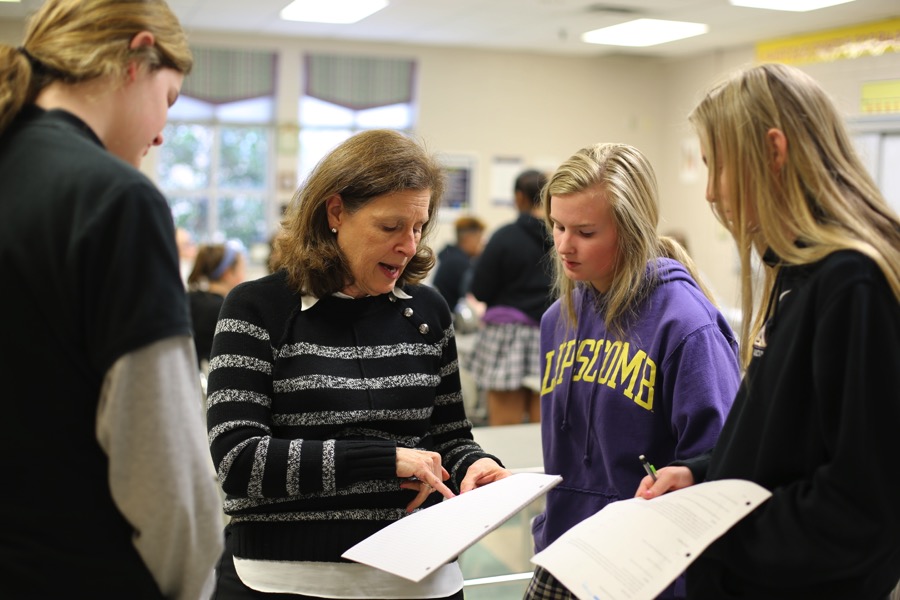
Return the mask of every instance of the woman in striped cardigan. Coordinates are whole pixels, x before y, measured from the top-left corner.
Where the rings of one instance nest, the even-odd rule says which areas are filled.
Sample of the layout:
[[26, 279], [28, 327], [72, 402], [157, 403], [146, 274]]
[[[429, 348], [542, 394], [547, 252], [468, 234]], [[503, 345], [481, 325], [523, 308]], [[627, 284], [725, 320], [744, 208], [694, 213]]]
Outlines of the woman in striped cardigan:
[[444, 186], [441, 167], [418, 143], [394, 131], [378, 130], [356, 134], [325, 157], [293, 199], [274, 245], [281, 260], [275, 273], [234, 288], [223, 306], [214, 340], [209, 375], [208, 423], [211, 452], [226, 499], [226, 549], [219, 569], [217, 598], [296, 597], [341, 598], [462, 598], [462, 575], [455, 561], [417, 584], [340, 558], [345, 550], [408, 513], [507, 476], [509, 472], [475, 443], [464, 410], [450, 309], [435, 289], [419, 284], [434, 263], [433, 251], [423, 242], [431, 229]]

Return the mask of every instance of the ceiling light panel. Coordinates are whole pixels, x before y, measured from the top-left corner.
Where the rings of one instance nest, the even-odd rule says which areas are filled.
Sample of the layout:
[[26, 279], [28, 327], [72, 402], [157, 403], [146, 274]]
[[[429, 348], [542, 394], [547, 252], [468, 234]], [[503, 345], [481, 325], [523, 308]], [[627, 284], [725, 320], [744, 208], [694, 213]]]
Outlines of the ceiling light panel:
[[730, 0], [730, 3], [735, 6], [779, 11], [802, 12], [806, 12], [855, 1], [853, 0]]
[[639, 19], [588, 32], [581, 35], [582, 42], [594, 44], [636, 47], [647, 47], [696, 36], [707, 33], [709, 28], [706, 24], [652, 19]]
[[384, 8], [388, 5], [388, 0], [295, 0], [281, 10], [280, 17], [285, 20], [324, 23], [348, 24], [357, 22]]

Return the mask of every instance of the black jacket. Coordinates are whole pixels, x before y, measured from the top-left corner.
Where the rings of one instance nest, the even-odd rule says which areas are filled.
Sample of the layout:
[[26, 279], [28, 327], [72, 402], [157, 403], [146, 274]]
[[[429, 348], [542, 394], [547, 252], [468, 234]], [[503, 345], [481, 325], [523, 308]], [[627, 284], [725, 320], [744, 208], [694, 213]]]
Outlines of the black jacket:
[[473, 263], [472, 259], [458, 245], [447, 245], [438, 255], [438, 262], [433, 280], [433, 284], [445, 299], [452, 312], [455, 308], [461, 297], [466, 293]]
[[773, 298], [780, 298], [770, 316], [763, 339], [754, 345], [756, 353], [708, 464], [693, 464], [696, 479], [707, 465], [706, 480], [741, 478], [754, 481], [772, 491], [774, 496], [707, 549], [688, 571], [688, 598], [695, 599], [763, 598], [772, 600], [792, 598], [883, 600], [900, 578], [900, 485], [895, 462], [900, 404], [900, 307], [880, 270], [870, 259], [852, 251], [834, 253], [815, 265], [782, 268]]
[[538, 322], [542, 315], [552, 302], [551, 291], [552, 284], [549, 252], [553, 245], [542, 221], [523, 212], [515, 222], [502, 226], [491, 237], [475, 265], [470, 290], [478, 300], [487, 304], [488, 308], [495, 306], [508, 306], [518, 309]]

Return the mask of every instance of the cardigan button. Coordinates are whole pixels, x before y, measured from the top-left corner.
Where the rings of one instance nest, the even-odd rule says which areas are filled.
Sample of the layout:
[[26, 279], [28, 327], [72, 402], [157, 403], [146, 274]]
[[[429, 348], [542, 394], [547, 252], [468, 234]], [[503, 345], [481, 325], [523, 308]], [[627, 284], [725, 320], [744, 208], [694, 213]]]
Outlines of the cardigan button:
[[424, 323], [418, 327], [420, 333], [424, 335], [428, 333], [429, 332], [429, 328], [428, 324]]
[[410, 317], [412, 316], [414, 311], [413, 310], [413, 309], [408, 307], [404, 309], [403, 314], [406, 317]]

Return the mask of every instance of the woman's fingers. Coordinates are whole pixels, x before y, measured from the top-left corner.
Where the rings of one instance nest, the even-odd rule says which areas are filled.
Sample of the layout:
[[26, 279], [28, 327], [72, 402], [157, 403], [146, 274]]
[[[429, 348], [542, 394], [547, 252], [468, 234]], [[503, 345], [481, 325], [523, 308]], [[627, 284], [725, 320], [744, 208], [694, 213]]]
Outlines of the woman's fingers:
[[407, 512], [411, 512], [415, 509], [422, 505], [429, 495], [436, 491], [440, 493], [446, 498], [453, 498], [455, 495], [446, 485], [439, 481], [437, 481], [432, 484], [417, 480], [410, 480], [400, 484], [400, 488], [418, 490], [418, 494], [406, 507]]
[[441, 455], [435, 452], [404, 448], [398, 448], [396, 462], [397, 466], [396, 473], [398, 477], [404, 478], [415, 477], [423, 481], [430, 481], [434, 479], [441, 481], [449, 479], [449, 474], [441, 464]]
[[449, 473], [441, 464], [441, 455], [435, 452], [403, 448], [397, 448], [397, 475], [408, 480], [400, 484], [401, 488], [418, 490], [419, 492], [407, 507], [407, 511], [411, 511], [420, 506], [430, 494], [436, 491], [446, 498], [452, 498], [456, 495], [442, 482], [449, 479]]

